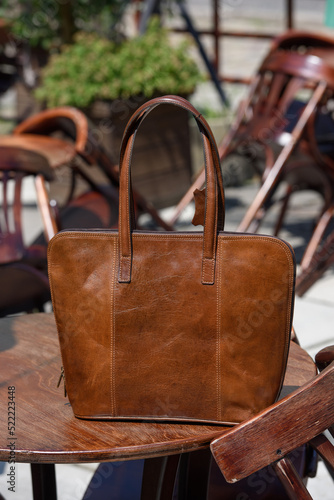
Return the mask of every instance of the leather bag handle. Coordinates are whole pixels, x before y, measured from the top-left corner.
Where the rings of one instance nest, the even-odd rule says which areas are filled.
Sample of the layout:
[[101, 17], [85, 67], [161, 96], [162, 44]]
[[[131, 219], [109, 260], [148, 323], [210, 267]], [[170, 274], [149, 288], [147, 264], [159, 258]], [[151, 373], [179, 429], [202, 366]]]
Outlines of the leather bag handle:
[[119, 208], [119, 223], [120, 267], [118, 281], [122, 283], [129, 283], [131, 279], [132, 253], [131, 225], [132, 221], [131, 212], [131, 202], [132, 198], [130, 176], [130, 168], [135, 136], [142, 121], [154, 108], [161, 104], [173, 104], [190, 112], [195, 118], [203, 139], [206, 179], [206, 195], [202, 266], [202, 276], [201, 280], [203, 284], [213, 284], [215, 273], [216, 247], [218, 226], [223, 231], [224, 223], [224, 200], [223, 183], [217, 146], [211, 130], [207, 122], [187, 100], [177, 96], [165, 96], [153, 99], [144, 104], [133, 114], [128, 123], [123, 135], [120, 156], [120, 185]]

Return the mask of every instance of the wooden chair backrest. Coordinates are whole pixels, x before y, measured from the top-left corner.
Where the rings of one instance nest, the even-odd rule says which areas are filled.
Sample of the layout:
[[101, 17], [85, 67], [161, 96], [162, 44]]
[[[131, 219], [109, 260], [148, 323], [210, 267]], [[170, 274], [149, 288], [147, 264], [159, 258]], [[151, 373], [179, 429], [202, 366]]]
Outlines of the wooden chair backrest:
[[311, 52], [314, 49], [322, 48], [325, 49], [334, 49], [334, 38], [324, 34], [316, 33], [300, 30], [291, 29], [278, 36], [273, 39], [270, 50], [272, 52], [280, 49], [303, 53]]
[[61, 132], [70, 138], [75, 144], [75, 152], [81, 157], [90, 165], [95, 164], [99, 165], [100, 167], [108, 177], [112, 184], [118, 184], [118, 172], [116, 166], [106, 153], [94, 134], [91, 126], [86, 116], [79, 109], [68, 106], [64, 106], [42, 111], [26, 119], [15, 128], [13, 132], [14, 135], [28, 134], [49, 135], [55, 132]]
[[303, 97], [306, 105], [316, 87], [324, 80], [331, 94], [334, 90], [334, 69], [315, 56], [305, 55], [295, 53], [275, 52], [268, 55], [259, 69], [253, 91], [239, 128], [236, 137], [247, 137], [260, 142], [268, 142], [268, 137], [272, 139], [280, 135], [289, 124], [289, 118], [286, 114], [291, 104], [303, 91]]
[[63, 106], [42, 111], [28, 118], [18, 125], [13, 131], [14, 135], [19, 135], [25, 133], [47, 135], [55, 131], [60, 130], [66, 131], [72, 138], [75, 142], [76, 150], [78, 154], [83, 154], [86, 148], [88, 136], [88, 122], [86, 116], [79, 110], [73, 107]]
[[319, 438], [322, 432], [329, 428], [333, 434], [334, 414], [334, 400], [333, 396], [334, 378], [334, 346], [330, 346], [319, 353], [316, 358], [319, 368], [324, 370], [318, 376], [259, 414], [255, 417], [237, 426], [211, 443], [212, 452], [227, 481], [232, 482], [242, 479], [259, 470], [284, 458], [289, 453], [306, 443], [310, 443], [326, 460], [327, 465], [334, 474], [334, 447], [325, 437]]

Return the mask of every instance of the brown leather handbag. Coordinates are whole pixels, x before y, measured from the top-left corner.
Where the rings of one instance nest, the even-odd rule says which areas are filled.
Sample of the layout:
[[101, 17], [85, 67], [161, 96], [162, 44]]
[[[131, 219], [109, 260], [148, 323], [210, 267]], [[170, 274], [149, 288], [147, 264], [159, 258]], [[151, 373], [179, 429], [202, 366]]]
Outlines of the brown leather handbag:
[[[113, 419], [142, 419], [236, 423], [248, 418], [275, 401], [280, 390], [286, 366], [292, 317], [295, 269], [293, 252], [287, 243], [270, 236], [223, 232], [224, 216], [223, 184], [217, 147], [209, 126], [201, 115], [184, 99], [174, 96], [167, 96], [149, 101], [136, 111], [128, 123], [122, 142], [120, 162], [119, 230], [71, 230], [58, 233], [50, 242], [48, 252], [49, 275], [68, 395], [75, 415], [80, 418]], [[133, 226], [130, 167], [136, 131], [149, 112], [160, 103], [177, 105], [193, 114], [203, 138], [206, 168], [205, 215], [204, 230], [191, 232], [160, 232], [136, 231]]]

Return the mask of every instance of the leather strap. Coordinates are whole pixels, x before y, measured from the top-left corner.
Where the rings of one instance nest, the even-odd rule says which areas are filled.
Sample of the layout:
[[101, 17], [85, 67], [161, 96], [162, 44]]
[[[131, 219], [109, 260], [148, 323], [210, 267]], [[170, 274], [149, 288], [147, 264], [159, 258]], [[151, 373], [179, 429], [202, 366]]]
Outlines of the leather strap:
[[127, 283], [131, 281], [132, 250], [131, 233], [132, 229], [131, 224], [131, 194], [130, 171], [131, 160], [136, 133], [143, 119], [157, 106], [164, 103], [178, 106], [190, 112], [195, 118], [203, 138], [206, 178], [206, 194], [202, 268], [202, 284], [214, 284], [216, 254], [217, 228], [223, 230], [224, 222], [224, 199], [223, 184], [218, 151], [214, 137], [210, 128], [206, 121], [188, 101], [178, 96], [166, 96], [153, 99], [141, 106], [132, 116], [128, 123], [123, 135], [120, 157], [120, 188], [119, 213], [120, 273], [117, 281]]

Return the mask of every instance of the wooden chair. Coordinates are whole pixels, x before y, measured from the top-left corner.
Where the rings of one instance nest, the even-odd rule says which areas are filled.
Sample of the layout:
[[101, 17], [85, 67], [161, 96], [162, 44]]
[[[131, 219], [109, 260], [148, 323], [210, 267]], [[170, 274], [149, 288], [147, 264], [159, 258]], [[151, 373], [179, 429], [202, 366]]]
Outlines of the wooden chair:
[[[286, 184], [286, 193], [282, 200], [282, 209], [275, 228], [276, 236], [281, 229], [291, 195], [295, 192], [305, 189], [313, 189], [323, 197], [323, 205], [301, 261], [296, 286], [296, 293], [301, 296], [328, 268], [333, 261], [333, 235], [325, 236], [334, 214], [334, 148], [333, 144], [334, 130], [334, 123], [329, 113], [323, 113], [322, 109], [333, 96], [334, 68], [315, 55], [301, 55], [297, 53], [279, 50], [272, 52], [267, 61], [275, 60], [285, 70], [290, 73], [289, 64], [295, 64], [297, 70], [288, 84], [294, 86], [293, 93], [288, 100], [288, 107], [283, 110], [285, 121], [295, 112], [296, 116], [277, 134], [273, 133], [275, 141], [283, 146], [276, 159], [272, 160], [266, 156], [266, 166], [262, 176], [262, 185], [238, 228], [241, 231], [256, 231], [273, 200], [274, 193], [283, 180]], [[296, 93], [307, 88], [312, 89], [309, 100], [302, 104], [296, 99]], [[289, 88], [287, 86], [280, 98], [284, 100]], [[334, 56], [334, 42], [331, 52]]]
[[[320, 248], [314, 251], [307, 260], [305, 256], [304, 257], [301, 269], [296, 281], [296, 289], [299, 296], [302, 296], [334, 263], [334, 235], [333, 230], [324, 240]], [[329, 210], [327, 214], [323, 217], [332, 217], [334, 212], [333, 210]], [[314, 243], [311, 241], [309, 245], [312, 250], [311, 243], [315, 246], [317, 243], [315, 236]], [[322, 233], [322, 226], [319, 224], [318, 233]]]
[[[36, 144], [37, 150], [47, 155], [55, 152], [48, 153], [49, 141], [55, 139], [53, 134], [59, 132], [68, 139], [70, 139], [68, 154], [65, 162], [71, 167], [71, 184], [66, 202], [66, 206], [76, 197], [76, 204], [77, 214], [79, 205], [86, 210], [94, 197], [95, 209], [99, 203], [98, 211], [100, 215], [105, 214], [101, 219], [101, 227], [112, 227], [118, 224], [118, 167], [111, 159], [94, 135], [93, 130], [86, 117], [80, 110], [72, 107], [60, 107], [40, 112], [24, 121], [16, 127], [13, 133], [16, 138], [24, 141], [26, 137], [37, 136], [48, 138], [48, 142], [44, 145]], [[138, 193], [134, 192], [134, 198], [137, 214], [146, 213], [150, 214], [155, 224], [167, 230], [172, 230], [171, 226], [161, 219], [155, 208]], [[84, 180], [91, 190], [90, 194], [82, 193], [79, 200], [76, 195], [76, 188], [78, 179]], [[53, 166], [59, 167], [59, 163]], [[65, 227], [69, 227], [67, 222]]]
[[[224, 172], [224, 158], [233, 153], [246, 156], [261, 176], [261, 186], [238, 228], [239, 231], [257, 231], [263, 218], [274, 201], [278, 186], [285, 180], [285, 194], [281, 200], [282, 206], [274, 233], [277, 235], [283, 223], [291, 195], [298, 190], [307, 189], [315, 190], [322, 196], [323, 206], [316, 222], [316, 227], [301, 262], [301, 274], [297, 283], [297, 291], [300, 295], [304, 290], [302, 286], [303, 277], [306, 273], [310, 284], [310, 263], [317, 253], [334, 212], [334, 148], [333, 143], [334, 123], [329, 113], [324, 113], [323, 109], [333, 95], [334, 87], [334, 66], [328, 63], [334, 52], [334, 42], [329, 39], [318, 40], [318, 46], [312, 49], [313, 53], [308, 53], [304, 46], [303, 53], [291, 49], [301, 42], [302, 36], [296, 34], [292, 38], [286, 37], [276, 42], [263, 62], [253, 82], [248, 97], [241, 105], [235, 120], [219, 147]], [[170, 223], [174, 224], [182, 210], [192, 198], [194, 190], [201, 188], [204, 181], [203, 171], [176, 208]], [[312, 40], [308, 39], [304, 44], [310, 44]]]
[[[263, 124], [264, 133], [267, 132], [266, 128], [268, 125], [265, 120], [268, 115], [264, 112], [258, 116], [259, 107], [256, 108], [252, 105], [257, 101], [259, 94], [259, 80], [261, 80], [261, 75], [265, 70], [265, 64], [267, 57], [278, 52], [286, 55], [295, 53], [307, 55], [311, 54], [326, 58], [326, 54], [330, 58], [333, 53], [334, 47], [334, 38], [324, 35], [291, 29], [274, 38], [267, 55], [259, 69], [254, 77], [247, 96], [240, 104], [237, 111], [236, 116], [226, 136], [222, 140], [219, 147], [221, 159], [223, 159], [231, 152], [236, 150], [235, 139], [238, 145], [242, 141], [238, 140], [240, 135], [247, 133], [247, 123], [262, 120]], [[198, 177], [178, 205], [175, 210], [170, 222], [175, 223], [182, 211], [193, 198], [193, 193], [197, 187], [199, 189], [204, 185], [204, 166]], [[274, 108], [278, 103], [271, 99], [267, 107], [267, 111], [271, 112], [270, 118], [274, 115], [280, 116], [288, 124], [288, 119], [284, 114], [284, 110]], [[266, 141], [267, 143], [277, 136], [273, 134], [281, 131], [281, 126], [277, 132], [273, 126], [272, 137], [268, 137]], [[256, 142], [259, 138], [255, 135], [251, 133], [251, 137], [247, 138], [250, 142]], [[265, 95], [266, 89], [264, 89], [261, 103], [265, 105]], [[270, 80], [267, 83], [267, 91], [269, 90]], [[240, 154], [245, 154], [244, 149]], [[275, 78], [273, 74], [272, 78], [273, 82]], [[251, 155], [254, 159], [254, 151]], [[289, 102], [292, 100], [290, 95]]]
[[40, 214], [43, 222], [45, 238], [47, 242], [57, 231], [57, 227], [49, 205], [48, 195], [45, 185], [45, 181], [51, 181], [53, 176], [52, 171], [46, 159], [37, 153], [16, 148], [0, 147], [0, 181], [2, 189], [2, 196], [0, 226], [0, 278], [1, 282], [0, 295], [0, 316], [25, 311], [36, 309], [42, 310], [44, 303], [50, 300], [50, 295], [46, 267], [46, 246], [32, 245], [26, 245], [22, 221], [22, 181], [29, 176], [34, 178], [37, 200]]
[[327, 430], [334, 436], [334, 399], [333, 395], [334, 379], [334, 345], [319, 351], [316, 357], [317, 364], [322, 373], [303, 386], [251, 419], [238, 425], [211, 443], [211, 450], [216, 461], [226, 480], [231, 483], [236, 483], [267, 466], [271, 467], [281, 482], [290, 499], [297, 500], [312, 499], [301, 478], [287, 455], [291, 453], [298, 456], [298, 448], [306, 443], [320, 455], [334, 480], [334, 446], [323, 432]]
[[[270, 202], [279, 182], [284, 179], [288, 184], [285, 200], [275, 233], [279, 231], [286, 211], [288, 199], [292, 192], [300, 189], [311, 188], [321, 193], [324, 199], [326, 209], [333, 199], [333, 168], [330, 158], [323, 152], [323, 146], [319, 145], [321, 138], [317, 135], [316, 122], [320, 105], [323, 105], [334, 88], [334, 68], [328, 66], [317, 57], [295, 53], [275, 52], [268, 56], [261, 67], [259, 83], [254, 93], [255, 103], [251, 103], [254, 115], [248, 122], [242, 135], [237, 137], [238, 146], [248, 140], [251, 154], [254, 154], [251, 148], [258, 144], [262, 146], [265, 154], [265, 167], [261, 178], [262, 186], [239, 227], [240, 231], [253, 230], [258, 228], [266, 210], [266, 202]], [[298, 94], [309, 91], [309, 95], [302, 103], [298, 98]], [[276, 145], [283, 146], [276, 157], [274, 149]]]

